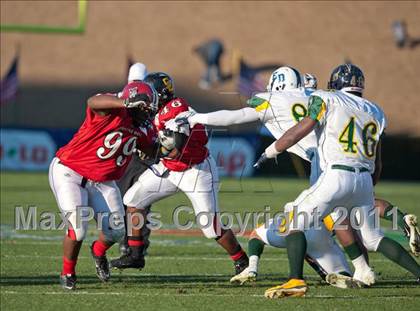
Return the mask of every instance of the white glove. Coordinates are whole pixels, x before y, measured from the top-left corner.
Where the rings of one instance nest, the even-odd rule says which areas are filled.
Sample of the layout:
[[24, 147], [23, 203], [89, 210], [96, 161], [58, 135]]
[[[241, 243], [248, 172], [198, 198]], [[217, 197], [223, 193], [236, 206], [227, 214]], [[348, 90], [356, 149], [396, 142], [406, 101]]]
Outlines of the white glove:
[[190, 134], [190, 126], [188, 123], [179, 125], [176, 121], [176, 119], [170, 119], [172, 120], [168, 120], [165, 124], [165, 128], [171, 131], [181, 133], [186, 135], [187, 136], [191, 135]]
[[179, 126], [188, 124], [190, 128], [193, 128], [197, 123], [198, 122], [194, 122], [193, 117], [196, 113], [195, 111], [191, 109], [191, 110], [183, 112], [177, 115], [175, 119], [176, 122]]

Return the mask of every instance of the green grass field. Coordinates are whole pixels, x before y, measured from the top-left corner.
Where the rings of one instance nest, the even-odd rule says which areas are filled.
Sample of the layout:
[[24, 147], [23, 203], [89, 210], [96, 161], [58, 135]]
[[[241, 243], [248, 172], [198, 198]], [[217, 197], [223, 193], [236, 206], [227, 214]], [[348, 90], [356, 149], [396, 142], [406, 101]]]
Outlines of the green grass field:
[[[78, 264], [78, 290], [72, 293], [64, 292], [58, 284], [58, 276], [61, 266], [61, 243], [62, 231], [14, 231], [15, 220], [14, 211], [15, 206], [38, 206], [38, 216], [41, 211], [57, 211], [53, 196], [49, 188], [47, 174], [2, 173], [1, 178], [1, 310], [136, 310], [335, 310], [362, 309], [377, 310], [420, 310], [420, 287], [413, 284], [413, 279], [409, 274], [380, 255], [371, 254], [371, 263], [376, 272], [380, 274], [378, 283], [372, 288], [362, 289], [342, 290], [325, 285], [309, 267], [304, 267], [310, 288], [306, 298], [294, 298], [271, 301], [263, 297], [264, 290], [285, 280], [287, 276], [288, 266], [285, 250], [266, 248], [261, 262], [260, 279], [254, 286], [234, 287], [227, 282], [233, 273], [233, 266], [227, 255], [211, 240], [195, 236], [172, 236], [153, 233], [146, 268], [140, 272], [136, 270], [113, 273], [111, 282], [102, 285], [96, 277], [93, 264], [88, 251], [88, 245], [95, 237], [94, 229], [90, 230], [88, 240], [82, 248]], [[292, 179], [252, 179], [240, 180], [223, 179], [219, 205], [223, 211], [263, 211], [265, 206], [271, 206], [271, 211], [276, 212], [287, 202], [294, 199], [307, 185], [305, 181]], [[395, 203], [404, 210], [420, 215], [420, 183], [397, 183], [385, 182], [377, 187], [376, 195]], [[181, 204], [189, 205], [185, 195], [178, 195], [160, 202], [154, 206], [153, 210], [161, 213], [164, 228], [171, 228], [171, 215], [174, 208]], [[401, 233], [391, 232], [406, 248], [407, 244]], [[109, 253], [110, 257], [115, 257], [119, 254], [115, 246]], [[242, 237], [240, 241], [246, 247], [246, 239]]]

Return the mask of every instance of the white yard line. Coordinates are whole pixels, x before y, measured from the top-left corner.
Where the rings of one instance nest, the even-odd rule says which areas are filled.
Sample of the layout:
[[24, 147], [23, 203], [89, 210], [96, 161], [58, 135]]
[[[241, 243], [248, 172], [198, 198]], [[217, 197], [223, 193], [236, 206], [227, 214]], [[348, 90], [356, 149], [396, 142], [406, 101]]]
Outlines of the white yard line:
[[[75, 295], [100, 296], [108, 295], [111, 296], [131, 296], [159, 297], [164, 296], [169, 297], [176, 296], [177, 298], [186, 297], [230, 297], [228, 298], [238, 297], [237, 294], [222, 294], [200, 293], [163, 293], [158, 289], [156, 293], [132, 292], [133, 291], [122, 292], [111, 292], [113, 291], [98, 292], [76, 291], [72, 292], [66, 291], [44, 291], [40, 292], [32, 291], [25, 291], [25, 295], [62, 295], [66, 294]], [[378, 298], [391, 300], [394, 299], [409, 299], [412, 297], [402, 296], [378, 296], [366, 297], [350, 295], [335, 296], [333, 295], [310, 295], [310, 294], [306, 296], [306, 299], [311, 298], [322, 298], [345, 299], [373, 299]], [[8, 295], [22, 295], [23, 292], [6, 290], [1, 292], [1, 294]], [[264, 295], [251, 294], [247, 294], [246, 297], [253, 297], [264, 298]]]
[[[210, 257], [196, 256], [185, 256], [181, 255], [177, 256], [157, 256], [149, 255], [145, 258], [149, 261], [158, 260], [177, 260], [200, 261], [227, 261], [230, 259], [226, 256], [214, 256]], [[2, 254], [0, 258], [8, 260], [21, 259], [61, 259], [63, 256], [55, 256], [33, 255], [14, 255]], [[263, 256], [261, 260], [263, 261], [288, 261], [287, 254], [280, 254], [270, 257], [266, 256], [266, 257]], [[390, 262], [389, 260], [385, 259], [370, 259], [369, 262]], [[90, 259], [90, 257], [86, 256], [79, 256], [78, 259]]]

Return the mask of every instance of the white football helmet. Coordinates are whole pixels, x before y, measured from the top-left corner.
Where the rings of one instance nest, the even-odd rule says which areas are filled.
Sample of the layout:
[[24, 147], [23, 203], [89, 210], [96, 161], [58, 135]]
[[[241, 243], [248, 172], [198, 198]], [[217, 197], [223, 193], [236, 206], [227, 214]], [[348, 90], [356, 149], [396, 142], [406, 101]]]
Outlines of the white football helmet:
[[302, 82], [300, 73], [296, 69], [287, 66], [283, 66], [275, 70], [272, 74], [270, 78], [269, 82], [267, 86], [267, 91], [270, 92], [280, 91], [294, 89], [298, 88], [302, 86]]
[[304, 87], [307, 88], [317, 89], [317, 79], [314, 75], [309, 73], [305, 73], [304, 76]]

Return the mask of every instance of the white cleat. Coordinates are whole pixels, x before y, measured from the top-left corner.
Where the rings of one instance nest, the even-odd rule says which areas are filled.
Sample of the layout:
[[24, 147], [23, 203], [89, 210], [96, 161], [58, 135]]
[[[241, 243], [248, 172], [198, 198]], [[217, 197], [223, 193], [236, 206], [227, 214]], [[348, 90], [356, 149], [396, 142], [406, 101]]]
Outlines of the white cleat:
[[251, 283], [256, 282], [257, 274], [256, 272], [252, 271], [249, 270], [249, 267], [247, 267], [240, 273], [234, 276], [230, 279], [230, 283], [242, 285], [246, 283]]
[[353, 276], [353, 280], [357, 282], [359, 286], [360, 287], [369, 286], [373, 285], [376, 281], [376, 277], [374, 272], [372, 269], [358, 270], [356, 269]]
[[410, 249], [413, 254], [413, 255], [418, 256], [420, 255], [420, 234], [419, 230], [417, 226], [417, 217], [412, 214], [408, 214], [404, 216], [405, 227], [404, 230], [406, 234], [406, 235], [409, 239], [409, 243]]
[[335, 287], [344, 289], [351, 288], [356, 288], [360, 287], [360, 286], [359, 282], [348, 276], [337, 273], [331, 273], [326, 276], [326, 282], [331, 285]]

